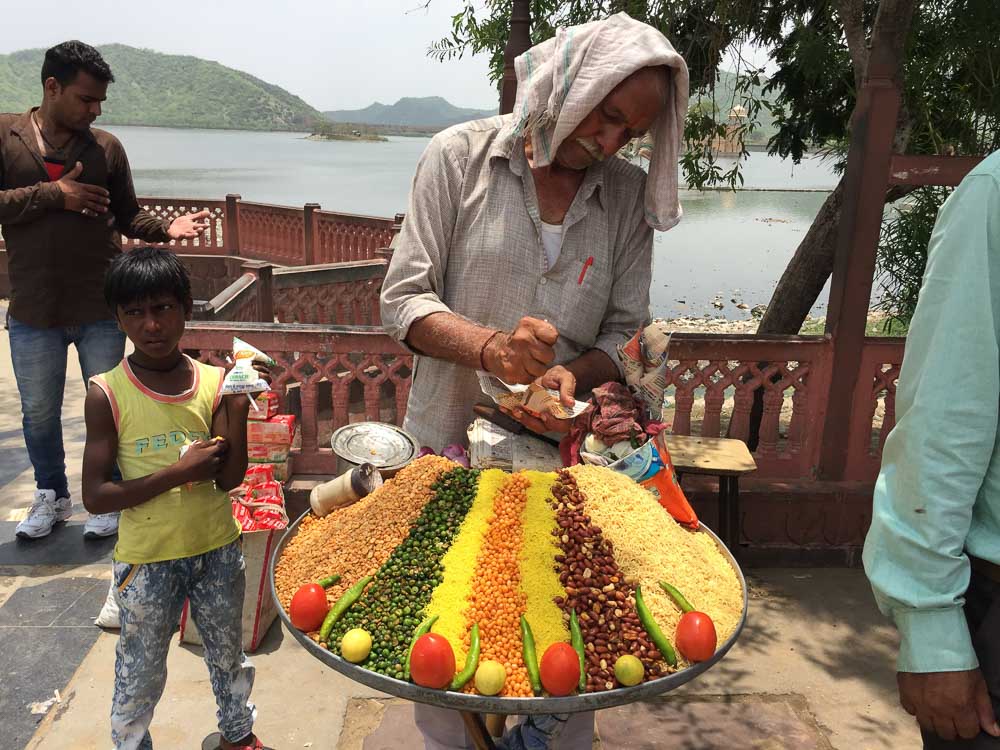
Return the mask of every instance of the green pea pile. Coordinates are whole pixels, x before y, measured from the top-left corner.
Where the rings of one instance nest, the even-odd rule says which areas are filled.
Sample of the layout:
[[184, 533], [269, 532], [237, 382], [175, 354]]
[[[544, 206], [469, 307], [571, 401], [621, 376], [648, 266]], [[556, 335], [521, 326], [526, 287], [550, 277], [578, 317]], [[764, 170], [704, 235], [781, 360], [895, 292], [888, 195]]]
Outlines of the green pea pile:
[[433, 591], [443, 580], [442, 557], [449, 548], [476, 496], [479, 471], [459, 467], [442, 475], [430, 488], [436, 493], [427, 503], [414, 523], [406, 539], [392, 552], [362, 596], [337, 623], [330, 639], [330, 646], [337, 654], [343, 633], [353, 628], [363, 628], [371, 634], [373, 643], [370, 656], [363, 664], [367, 669], [403, 680], [406, 655], [414, 631], [420, 623], [422, 612], [429, 602]]

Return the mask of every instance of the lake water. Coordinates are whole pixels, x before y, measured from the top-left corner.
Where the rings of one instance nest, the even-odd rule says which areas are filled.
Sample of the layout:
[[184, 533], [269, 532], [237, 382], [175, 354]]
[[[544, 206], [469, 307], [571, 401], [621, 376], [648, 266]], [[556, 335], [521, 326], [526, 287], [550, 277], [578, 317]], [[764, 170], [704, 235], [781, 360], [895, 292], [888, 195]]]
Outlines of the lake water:
[[[314, 201], [327, 210], [382, 216], [405, 211], [413, 170], [429, 139], [394, 137], [383, 143], [307, 141], [302, 134], [199, 130], [115, 126], [107, 128], [123, 141], [129, 156], [137, 191], [148, 196], [222, 198], [228, 193], [238, 193], [248, 200], [295, 206]], [[811, 157], [798, 166], [760, 153], [752, 153], [743, 168], [746, 191], [684, 191], [681, 198], [685, 218], [674, 230], [656, 235], [651, 299], [654, 316], [721, 315], [736, 319], [750, 316], [730, 301], [734, 298], [749, 305], [766, 304], [781, 273], [826, 197], [825, 191], [833, 188], [837, 179], [827, 163]], [[815, 314], [824, 314], [826, 291], [813, 309]], [[718, 294], [725, 308], [719, 312], [711, 304]]]

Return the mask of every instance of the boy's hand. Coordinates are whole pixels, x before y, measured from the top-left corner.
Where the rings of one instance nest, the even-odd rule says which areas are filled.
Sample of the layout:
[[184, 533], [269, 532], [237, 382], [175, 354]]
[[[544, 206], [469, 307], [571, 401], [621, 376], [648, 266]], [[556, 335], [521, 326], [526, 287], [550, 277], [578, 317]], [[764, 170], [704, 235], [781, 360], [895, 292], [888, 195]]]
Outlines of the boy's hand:
[[206, 481], [214, 479], [229, 445], [224, 439], [217, 438], [207, 442], [199, 440], [192, 443], [176, 464], [177, 470], [185, 482], [195, 482]]

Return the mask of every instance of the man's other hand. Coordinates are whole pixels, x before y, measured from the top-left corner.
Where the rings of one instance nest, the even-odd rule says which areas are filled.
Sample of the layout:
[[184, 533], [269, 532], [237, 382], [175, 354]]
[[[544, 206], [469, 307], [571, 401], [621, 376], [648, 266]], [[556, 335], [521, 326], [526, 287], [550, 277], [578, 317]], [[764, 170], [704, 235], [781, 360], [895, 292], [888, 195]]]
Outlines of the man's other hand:
[[1000, 731], [987, 687], [980, 669], [964, 671], [921, 673], [899, 672], [897, 678], [901, 705], [906, 711], [915, 717], [923, 730], [935, 734], [945, 740], [974, 739], [981, 731], [995, 737], [1000, 737]]
[[203, 210], [196, 213], [183, 215], [173, 220], [168, 230], [169, 235], [173, 240], [191, 239], [195, 238], [203, 234], [208, 227], [210, 214], [207, 210]]
[[[523, 424], [530, 431], [541, 434], [553, 432], [565, 434], [569, 432], [573, 423], [573, 419], [561, 419], [547, 413], [539, 417], [530, 414], [523, 409], [518, 408], [513, 410], [501, 409], [507, 414]], [[561, 365], [557, 365], [549, 370], [535, 382], [542, 386], [560, 392], [560, 400], [563, 405], [569, 407], [573, 405], [576, 386], [576, 377], [571, 371]]]
[[483, 361], [490, 373], [511, 384], [526, 384], [532, 382], [546, 373], [555, 357], [554, 346], [558, 337], [558, 330], [548, 322], [530, 317], [523, 317], [511, 334], [500, 332], [489, 341], [483, 353]]

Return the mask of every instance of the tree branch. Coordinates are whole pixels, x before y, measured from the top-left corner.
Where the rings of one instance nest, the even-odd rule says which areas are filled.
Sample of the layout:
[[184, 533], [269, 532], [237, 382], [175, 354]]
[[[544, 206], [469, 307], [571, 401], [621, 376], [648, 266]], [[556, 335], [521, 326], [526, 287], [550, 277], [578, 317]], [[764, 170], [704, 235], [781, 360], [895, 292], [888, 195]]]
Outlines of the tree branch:
[[837, 11], [843, 26], [854, 73], [856, 91], [860, 91], [868, 65], [868, 42], [863, 23], [863, 0], [837, 0]]

